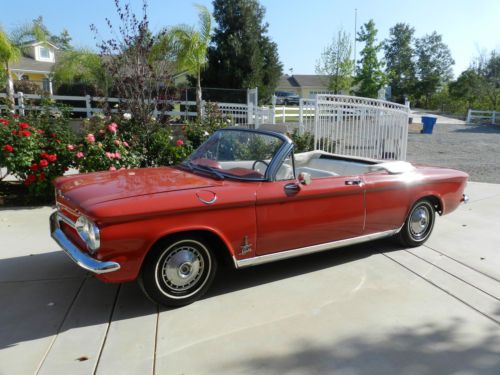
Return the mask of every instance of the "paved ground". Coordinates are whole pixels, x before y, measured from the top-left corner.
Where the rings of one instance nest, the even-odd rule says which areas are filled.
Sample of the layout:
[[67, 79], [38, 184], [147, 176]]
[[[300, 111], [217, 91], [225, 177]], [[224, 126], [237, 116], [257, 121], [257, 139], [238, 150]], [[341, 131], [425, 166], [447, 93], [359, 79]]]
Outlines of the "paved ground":
[[215, 374], [385, 374], [500, 374], [500, 257], [498, 253], [500, 238], [500, 185], [471, 183], [468, 188], [472, 202], [452, 214], [438, 219], [434, 234], [425, 246], [412, 250], [400, 249], [387, 240], [220, 275], [206, 298], [184, 308], [169, 310], [159, 308], [144, 298], [134, 283], [118, 286], [99, 283], [74, 266], [48, 237], [48, 208], [0, 210], [0, 374]]

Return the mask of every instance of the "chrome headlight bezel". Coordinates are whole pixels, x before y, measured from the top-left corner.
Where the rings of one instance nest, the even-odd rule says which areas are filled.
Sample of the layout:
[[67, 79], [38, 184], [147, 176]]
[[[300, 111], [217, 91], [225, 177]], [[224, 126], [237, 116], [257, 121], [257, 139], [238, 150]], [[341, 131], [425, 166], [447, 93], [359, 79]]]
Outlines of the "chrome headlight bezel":
[[79, 216], [75, 223], [75, 228], [82, 239], [87, 245], [88, 249], [91, 253], [95, 253], [99, 249], [100, 245], [100, 232], [98, 226], [91, 220], [85, 216], [81, 215], [83, 216]]

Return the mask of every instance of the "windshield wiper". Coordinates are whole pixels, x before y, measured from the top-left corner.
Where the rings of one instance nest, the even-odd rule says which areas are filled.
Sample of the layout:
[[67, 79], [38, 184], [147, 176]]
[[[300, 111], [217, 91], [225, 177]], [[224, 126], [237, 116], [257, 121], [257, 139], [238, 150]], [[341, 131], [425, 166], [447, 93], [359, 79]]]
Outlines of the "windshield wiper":
[[208, 166], [203, 165], [199, 164], [194, 164], [191, 162], [185, 162], [180, 165], [187, 167], [191, 172], [194, 171], [207, 172], [217, 177], [217, 179], [223, 180], [225, 177], [223, 174]]

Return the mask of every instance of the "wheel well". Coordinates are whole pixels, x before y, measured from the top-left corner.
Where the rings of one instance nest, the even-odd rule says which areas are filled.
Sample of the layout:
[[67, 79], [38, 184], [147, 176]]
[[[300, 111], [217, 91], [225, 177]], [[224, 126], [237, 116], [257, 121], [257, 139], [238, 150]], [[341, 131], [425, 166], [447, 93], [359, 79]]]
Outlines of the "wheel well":
[[436, 211], [439, 215], [442, 215], [443, 209], [442, 203], [440, 199], [438, 197], [431, 195], [423, 197], [420, 199], [422, 200], [424, 199], [429, 201], [434, 207]]
[[207, 241], [210, 246], [214, 251], [214, 255], [217, 259], [218, 263], [221, 265], [229, 266], [234, 268], [234, 263], [229, 250], [227, 246], [224, 242], [219, 236], [212, 232], [204, 230], [192, 230], [188, 231], [183, 231], [179, 232], [171, 233], [160, 238], [152, 245], [148, 252], [156, 246], [159, 242], [167, 240], [174, 237], [179, 237], [200, 236], [207, 240]]

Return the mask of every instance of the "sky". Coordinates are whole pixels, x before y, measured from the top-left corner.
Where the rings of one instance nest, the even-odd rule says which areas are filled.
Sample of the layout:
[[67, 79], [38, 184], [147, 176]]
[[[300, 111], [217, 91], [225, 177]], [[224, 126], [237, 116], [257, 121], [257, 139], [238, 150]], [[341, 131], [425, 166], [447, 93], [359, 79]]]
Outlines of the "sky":
[[[400, 21], [413, 25], [417, 37], [436, 31], [443, 36], [443, 40], [449, 47], [455, 62], [453, 69], [456, 77], [468, 67], [474, 57], [482, 51], [500, 50], [500, 0], [370, 0], [308, 0], [259, 0], [266, 9], [265, 21], [269, 24], [269, 35], [278, 45], [280, 59], [284, 67], [284, 73], [303, 74], [315, 74], [315, 66], [323, 50], [341, 27], [354, 38], [354, 15], [357, 8], [357, 27], [373, 18], [378, 32], [378, 41], [388, 38], [390, 28]], [[108, 37], [105, 18], [110, 18], [113, 24], [118, 24], [113, 0], [22, 0], [22, 6], [13, 1], [1, 0], [0, 25], [8, 31], [41, 15], [52, 34], [57, 34], [64, 29], [68, 29], [74, 46], [95, 48], [96, 43], [88, 25], [95, 24], [103, 37]], [[212, 11], [212, 2], [208, 0], [185, 1], [181, 0], [149, 0], [148, 13], [152, 30], [156, 32], [167, 26], [182, 24], [196, 25], [198, 21], [194, 3], [204, 4]], [[130, 0], [131, 7], [141, 13], [142, 0]], [[357, 43], [358, 56], [363, 44]]]

